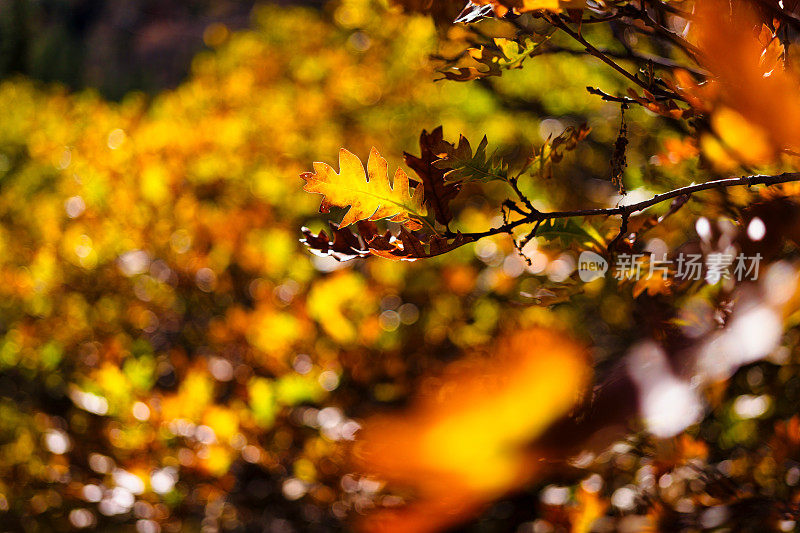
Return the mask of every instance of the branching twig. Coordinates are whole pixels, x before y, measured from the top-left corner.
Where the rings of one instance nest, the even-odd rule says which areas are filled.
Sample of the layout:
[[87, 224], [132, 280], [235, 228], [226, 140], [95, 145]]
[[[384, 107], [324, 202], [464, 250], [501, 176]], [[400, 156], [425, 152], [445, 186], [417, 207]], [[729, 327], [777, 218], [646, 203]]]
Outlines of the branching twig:
[[510, 200], [505, 200], [502, 205], [505, 208], [509, 209], [509, 212], [513, 211], [523, 216], [528, 216], [532, 211], [525, 211], [520, 208], [516, 203]]
[[[522, 239], [518, 242], [514, 239], [514, 245], [518, 253], [527, 264], [529, 266], [533, 265], [531, 259], [525, 254], [524, 249], [529, 242], [535, 237], [542, 222], [542, 220], [538, 220], [535, 224], [533, 229]], [[512, 234], [513, 237], [513, 231]]]
[[[660, 88], [655, 88], [649, 85], [619, 65], [615, 61], [591, 44], [580, 34], [571, 29], [565, 22], [555, 15], [551, 20], [553, 24], [582, 45], [589, 54], [599, 59], [638, 86], [650, 92], [658, 92], [665, 94], [664, 90]], [[669, 95], [675, 99], [684, 100], [678, 95]]]
[[[650, 17], [646, 11], [637, 11], [639, 19], [651, 29], [653, 33], [657, 34], [669, 41], [674, 45], [683, 50], [684, 52], [695, 60], [701, 55], [699, 48], [692, 44], [682, 37], [674, 33]], [[643, 29], [637, 26], [633, 26], [636, 30], [643, 31]], [[647, 34], [649, 32], [642, 32]]]
[[622, 213], [622, 219], [619, 231], [615, 237], [608, 243], [607, 249], [609, 253], [613, 253], [615, 250], [617, 245], [622, 238], [624, 238], [625, 234], [627, 231], [630, 213]]
[[[627, 104], [630, 105], [634, 105], [641, 104], [635, 100], [631, 98], [620, 96], [614, 96], [607, 93], [598, 88], [587, 86], [586, 89], [590, 94], [596, 95], [601, 97], [603, 101]], [[668, 97], [657, 97], [657, 100], [668, 100]]]
[[518, 177], [510, 177], [508, 181], [512, 188], [523, 203], [530, 213], [538, 213], [538, 210], [533, 206], [531, 202], [522, 192], [519, 188], [518, 183]]
[[[652, 62], [653, 64], [666, 69], [680, 69], [685, 70], [700, 78], [707, 78], [710, 76], [709, 72], [701, 68], [683, 64], [671, 59], [655, 55], [635, 52], [633, 53], [621, 53], [603, 49], [598, 49], [602, 54], [610, 58], [620, 60], [625, 60], [637, 62]], [[538, 52], [539, 55], [563, 53], [564, 54], [579, 56], [585, 53], [581, 50], [551, 45], [544, 50]]]
[[[482, 238], [503, 233], [507, 233], [520, 226], [528, 224], [538, 224], [545, 220], [575, 217], [604, 216], [622, 216], [624, 221], [633, 214], [647, 209], [668, 200], [682, 196], [688, 196], [701, 191], [713, 189], [724, 189], [737, 186], [772, 185], [800, 181], [800, 171], [775, 175], [755, 175], [715, 180], [683, 187], [656, 195], [649, 199], [640, 202], [608, 208], [586, 209], [546, 212], [533, 212], [519, 219], [505, 223], [501, 226], [482, 232], [466, 233], [462, 235], [472, 241]], [[457, 235], [447, 232], [446, 237], [452, 238]]]

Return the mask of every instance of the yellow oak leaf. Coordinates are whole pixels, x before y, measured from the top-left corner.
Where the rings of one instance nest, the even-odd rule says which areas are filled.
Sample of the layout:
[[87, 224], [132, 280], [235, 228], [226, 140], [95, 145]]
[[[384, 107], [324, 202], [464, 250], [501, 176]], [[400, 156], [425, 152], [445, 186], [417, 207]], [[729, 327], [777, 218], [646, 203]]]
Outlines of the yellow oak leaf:
[[371, 149], [367, 165], [366, 173], [361, 161], [357, 156], [345, 149], [341, 149], [339, 155], [339, 174], [327, 163], [313, 162], [314, 172], [307, 172], [300, 175], [306, 182], [304, 190], [308, 192], [322, 194], [324, 197], [320, 208], [320, 212], [327, 212], [330, 206], [350, 207], [339, 225], [340, 229], [358, 221], [386, 219], [401, 223], [409, 229], [417, 229], [421, 227], [420, 221], [427, 213], [423, 203], [423, 194], [422, 187], [418, 187], [412, 192], [409, 187], [409, 178], [403, 170], [398, 167], [392, 184], [389, 180], [387, 162], [375, 148]]

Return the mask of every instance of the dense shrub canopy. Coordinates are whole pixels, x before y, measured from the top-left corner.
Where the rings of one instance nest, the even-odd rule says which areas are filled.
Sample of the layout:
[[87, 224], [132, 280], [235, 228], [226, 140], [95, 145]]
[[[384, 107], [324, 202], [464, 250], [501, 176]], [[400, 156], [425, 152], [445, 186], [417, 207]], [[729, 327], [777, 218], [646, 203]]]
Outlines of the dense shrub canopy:
[[[685, 31], [707, 60], [693, 63], [686, 51], [628, 26], [584, 22], [578, 36], [615, 58], [644, 84], [649, 74], [654, 95], [576, 44], [574, 2], [477, 2], [493, 8], [495, 16], [470, 24], [448, 24], [461, 5], [406, 2], [407, 11], [370, 0], [336, 0], [321, 8], [266, 6], [254, 10], [249, 30], [233, 31], [215, 23], [204, 34], [208, 49], [197, 55], [179, 87], [154, 95], [131, 93], [111, 103], [90, 89], [74, 92], [18, 76], [0, 81], [0, 522], [7, 531], [328, 531], [353, 527], [391, 531], [441, 531], [456, 526], [478, 531], [663, 530], [741, 526], [793, 529], [799, 478], [798, 278], [798, 185], [714, 188], [696, 195], [677, 195], [649, 211], [534, 220], [537, 233], [521, 225], [481, 236], [527, 214], [610, 208], [720, 177], [778, 175], [796, 169], [793, 57], [784, 53], [795, 36], [792, 24], [766, 18], [761, 35]], [[619, 267], [619, 255], [679, 253], [763, 258], [759, 278], [739, 284], [734, 275], [692, 281], [654, 274], [634, 278], [607, 276], [585, 283], [576, 270], [581, 252], [592, 252]], [[337, 224], [353, 200], [334, 186], [314, 191], [314, 181], [350, 178], [351, 189], [367, 183], [360, 162], [387, 160], [389, 176], [400, 166], [409, 180], [394, 178], [393, 205], [370, 200], [352, 209], [346, 234]], [[770, 75], [724, 59], [727, 45]], [[638, 17], [628, 10], [634, 2], [605, 2], [607, 10]], [[425, 195], [425, 204], [400, 194], [400, 182]], [[320, 197], [303, 191], [325, 192], [332, 215], [318, 214]], [[668, 2], [676, 21], [691, 2]]]

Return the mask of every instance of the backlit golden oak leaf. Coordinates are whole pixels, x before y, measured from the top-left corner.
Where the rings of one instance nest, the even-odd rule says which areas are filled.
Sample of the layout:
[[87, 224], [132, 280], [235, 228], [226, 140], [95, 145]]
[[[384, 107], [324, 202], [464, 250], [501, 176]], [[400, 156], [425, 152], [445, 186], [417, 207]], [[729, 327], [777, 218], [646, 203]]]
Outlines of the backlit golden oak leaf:
[[340, 170], [337, 174], [330, 165], [320, 162], [313, 163], [314, 171], [301, 174], [306, 183], [304, 187], [305, 191], [324, 195], [320, 210], [327, 213], [330, 206], [350, 207], [338, 227], [343, 228], [358, 221], [386, 219], [401, 223], [409, 229], [417, 229], [421, 227], [420, 221], [427, 213], [423, 203], [423, 192], [420, 186], [410, 191], [408, 175], [398, 167], [391, 185], [388, 176], [388, 163], [373, 147], [368, 158], [366, 173], [361, 161], [357, 156], [345, 149], [340, 149], [339, 160]]

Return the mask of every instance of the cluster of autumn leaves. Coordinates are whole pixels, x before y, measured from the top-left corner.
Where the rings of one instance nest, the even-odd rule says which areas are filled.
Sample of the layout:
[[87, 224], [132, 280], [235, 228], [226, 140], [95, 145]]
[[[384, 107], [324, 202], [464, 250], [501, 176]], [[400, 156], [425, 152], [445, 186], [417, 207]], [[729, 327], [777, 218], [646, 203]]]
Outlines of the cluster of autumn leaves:
[[[446, 181], [447, 168], [437, 162], [455, 149], [454, 145], [444, 142], [441, 127], [429, 134], [423, 131], [420, 141], [421, 158], [405, 153], [406, 161], [420, 178], [410, 190], [410, 179], [402, 169], [398, 168], [390, 184], [388, 176], [388, 165], [375, 148], [371, 150], [365, 171], [359, 158], [345, 149], [340, 150], [338, 174], [326, 163], [315, 163], [315, 172], [301, 175], [306, 182], [305, 191], [325, 195], [320, 210], [326, 213], [331, 206], [350, 207], [338, 227], [331, 226], [332, 242], [324, 232], [316, 235], [305, 229], [305, 243], [313, 250], [341, 259], [373, 254], [392, 259], [416, 259], [443, 254], [472, 240], [458, 234], [451, 242], [434, 232], [427, 244], [409, 231], [421, 229], [425, 224], [432, 229], [431, 219], [446, 226], [452, 218], [448, 204], [458, 193], [460, 184]], [[386, 219], [401, 224], [398, 240], [389, 233], [380, 234], [372, 221]], [[345, 228], [357, 222], [360, 238]]]
[[[7, 112], [0, 134], [0, 384], [9, 397], [0, 401], [0, 520], [10, 528], [137, 527], [142, 530], [269, 528], [334, 529], [352, 520], [367, 530], [438, 530], [464, 523], [510, 492], [537, 485], [584, 441], [560, 441], [537, 451], [531, 444], [593, 398], [586, 390], [607, 377], [592, 363], [614, 356], [649, 323], [687, 322], [712, 304], [726, 310], [732, 298], [723, 289], [656, 282], [583, 286], [558, 276], [584, 246], [604, 247], [619, 226], [576, 219], [543, 222], [524, 248], [528, 265], [506, 235], [474, 236], [502, 223], [503, 201], [517, 184], [543, 210], [617, 191], [611, 184], [588, 195], [579, 184], [601, 184], [619, 125], [618, 103], [582, 93], [589, 82], [628, 102], [628, 189], [662, 184], [634, 177], [650, 146], [666, 180], [677, 185], [696, 179], [698, 153], [719, 165], [777, 160], [791, 129], [791, 68], [784, 69], [780, 28], [770, 20], [758, 40], [741, 39], [750, 32], [712, 27], [732, 43], [744, 41], [748, 54], [727, 54], [731, 70], [775, 97], [738, 99], [736, 83], [675, 72], [672, 88], [684, 101], [632, 86], [591, 57], [544, 57], [557, 32], [516, 36], [512, 20], [538, 29], [539, 14], [577, 16], [577, 2], [480, 2], [466, 15], [513, 28], [496, 37], [477, 39], [463, 24], [446, 29], [472, 48], [459, 64], [448, 54], [443, 75], [427, 66], [436, 32], [427, 19], [387, 13], [367, 0], [340, 0], [321, 11], [273, 6], [254, 13], [254, 30], [225, 35], [227, 41], [198, 57], [185, 84], [149, 100], [133, 94], [119, 104], [18, 79], [1, 83], [0, 100]], [[636, 471], [609, 466], [634, 461], [624, 454], [606, 463], [607, 490], [577, 483], [565, 505], [524, 503], [524, 521], [536, 514], [579, 532], [608, 512], [613, 488], [635, 484]], [[762, 196], [742, 220], [762, 219], [768, 236], [749, 250], [781, 265], [785, 233], [797, 240], [799, 209], [776, 195], [798, 193], [789, 186]], [[749, 443], [753, 434], [723, 420], [705, 434], [684, 434], [648, 465], [669, 476], [689, 457], [721, 456], [722, 442]], [[689, 202], [676, 213], [632, 217], [628, 230], [678, 247], [689, 238], [696, 217]], [[741, 485], [768, 487], [787, 472], [769, 469], [762, 449], [734, 458]], [[298, 176], [311, 160], [333, 160], [339, 152], [339, 169], [319, 163], [305, 175], [307, 189], [323, 195], [335, 221], [327, 232], [304, 231], [305, 244], [322, 257], [313, 257], [298, 241], [302, 224], [319, 228], [318, 195], [301, 193]], [[741, 190], [703, 204], [703, 215], [727, 216], [754, 198]], [[787, 456], [798, 448], [797, 419], [784, 414], [771, 444]], [[639, 107], [674, 118], [696, 120], [698, 136], [636, 127], [665, 124]], [[737, 381], [713, 386], [713, 406], [727, 409], [738, 392], [756, 393]], [[426, 2], [407, 5], [458, 16], [462, 2]], [[404, 154], [407, 168], [389, 175], [389, 160], [412, 148], [422, 127], [418, 155]], [[483, 133], [499, 144], [538, 147], [493, 153]], [[735, 150], [717, 158], [710, 142], [719, 136]], [[679, 307], [671, 292], [690, 291], [692, 306]], [[791, 376], [781, 372], [775, 384], [791, 396]], [[644, 510], [653, 521], [668, 507], [659, 503]], [[697, 502], [722, 504], [697, 490]], [[561, 117], [564, 106], [579, 108], [574, 117]], [[641, 250], [641, 243], [627, 238], [627, 251]], [[569, 58], [564, 75], [550, 72]], [[371, 261], [335, 261], [377, 254]], [[762, 122], [760, 105], [777, 127]], [[382, 261], [435, 257], [428, 261]]]
[[[195, 60], [190, 78], [173, 90], [149, 99], [135, 94], [118, 103], [105, 101], [91, 91], [73, 93], [23, 78], [0, 82], [0, 100], [8, 111], [0, 128], [0, 323], [0, 381], [8, 396], [0, 401], [0, 498], [5, 526], [18, 531], [35, 522], [49, 529], [130, 527], [197, 528], [208, 512], [230, 524], [261, 524], [290, 519], [307, 525], [301, 508], [313, 507], [328, 525], [346, 517], [330, 510], [340, 498], [343, 462], [336, 438], [352, 437], [354, 404], [363, 405], [365, 397], [389, 401], [408, 393], [413, 357], [425, 344], [461, 350], [487, 341], [499, 325], [499, 314], [489, 298], [466, 302], [484, 265], [470, 254], [442, 269], [409, 271], [379, 266], [339, 270], [311, 257], [299, 242], [299, 226], [313, 221], [317, 204], [295, 182], [307, 159], [345, 144], [358, 151], [374, 143], [397, 155], [414, 141], [416, 123], [446, 115], [446, 127], [476, 133], [489, 114], [460, 117], [457, 101], [482, 95], [479, 89], [442, 90], [421, 83], [435, 30], [422, 17], [385, 20], [370, 2], [344, 2], [331, 7], [330, 16], [310, 9], [269, 7], [254, 13], [253, 29], [234, 34]], [[283, 483], [298, 489], [294, 508], [282, 494]], [[520, 123], [508, 130], [530, 137], [533, 126]], [[238, 484], [254, 498], [235, 502]], [[510, 290], [507, 275], [489, 286]], [[352, 35], [369, 35], [369, 48], [362, 46]], [[490, 215], [475, 209], [474, 217], [487, 222]], [[430, 283], [444, 288], [431, 297]], [[119, 479], [138, 480], [121, 487]], [[298, 32], [310, 34], [298, 44]]]
[[[444, 141], [442, 126], [429, 133], [424, 130], [420, 137], [420, 157], [404, 152], [405, 163], [418, 175], [414, 181], [400, 168], [396, 170], [393, 181], [389, 181], [387, 163], [373, 146], [365, 169], [359, 158], [344, 148], [339, 151], [339, 173], [326, 163], [314, 163], [314, 172], [303, 173], [304, 191], [324, 195], [319, 211], [326, 213], [333, 206], [348, 209], [339, 224], [330, 223], [330, 238], [324, 231], [316, 235], [305, 227], [303, 242], [316, 253], [342, 261], [371, 254], [394, 260], [428, 258], [449, 252], [473, 241], [474, 236], [450, 231], [449, 224], [453, 217], [450, 204], [458, 195], [463, 184], [468, 182], [515, 181], [526, 171], [545, 179], [551, 177], [552, 167], [589, 134], [589, 128], [584, 125], [577, 128], [569, 127], [526, 157], [519, 167], [512, 169], [508, 163], [486, 151], [488, 142], [485, 136], [474, 152], [469, 142], [462, 135], [457, 144]], [[397, 237], [387, 230], [382, 235], [373, 222], [384, 219], [400, 225]], [[346, 228], [353, 224], [357, 226], [358, 235]], [[423, 236], [412, 233], [422, 229]]]
[[[485, 17], [511, 20], [518, 33], [496, 37], [476, 29], [476, 46], [445, 62], [444, 79], [469, 82], [521, 68], [523, 61], [543, 53], [557, 28], [576, 39], [587, 54], [605, 62], [633, 82], [624, 94], [612, 94], [589, 86], [589, 93], [624, 107], [637, 106], [671, 121], [683, 122], [684, 138], [671, 141], [669, 159], [653, 158], [657, 164], [669, 165], [701, 156], [703, 170], [712, 175], [737, 171], [753, 173], [756, 169], [775, 172], [792, 169], [793, 147], [800, 147], [797, 91], [799, 82], [786, 60], [788, 41], [780, 33], [793, 14], [764, 21], [764, 11], [748, 1], [733, 7], [722, 1], [677, 2], [664, 9], [683, 22], [654, 28], [646, 6], [639, 6], [646, 35], [660, 32], [676, 44], [675, 60], [660, 58], [662, 72], [655, 74], [654, 59], [645, 60], [645, 67], [632, 73], [583, 38], [581, 26], [635, 16], [637, 7], [628, 2], [605, 3], [477, 0], [469, 3], [456, 20], [470, 24]], [[491, 362], [484, 360], [469, 373], [458, 370], [473, 359], [454, 364], [427, 389], [424, 383], [413, 404], [400, 415], [369, 418], [354, 453], [360, 471], [388, 482], [390, 490], [403, 498], [368, 515], [361, 525], [372, 531], [441, 531], [479, 513], [487, 503], [536, 479], [549, 456], [530, 447], [546, 428], [578, 404], [589, 383], [589, 364], [572, 341], [550, 330], [522, 330], [496, 347]], [[509, 220], [517, 214], [536, 224], [526, 245], [541, 227], [556, 237], [566, 226], [547, 228], [530, 200], [517, 186], [522, 179], [551, 179], [551, 171], [529, 171], [536, 161], [548, 169], [590, 133], [588, 127], [571, 128], [533, 152], [519, 168], [503, 156], [488, 155], [486, 138], [474, 152], [463, 136], [457, 144], [444, 141], [441, 128], [421, 134], [421, 156], [405, 155], [405, 162], [417, 176], [412, 179], [400, 167], [390, 181], [387, 163], [373, 147], [366, 165], [344, 148], [339, 154], [339, 173], [326, 163], [314, 163], [314, 171], [303, 173], [304, 191], [323, 195], [322, 213], [336, 207], [347, 211], [339, 224], [330, 223], [330, 235], [304, 229], [304, 243], [315, 253], [342, 261], [371, 254], [390, 259], [420, 259], [442, 254], [497, 233], [513, 234]], [[471, 233], [460, 232], [450, 204], [467, 184], [485, 185], [494, 180], [510, 184], [509, 198], [501, 204], [504, 226]], [[705, 359], [731, 357], [724, 363], [730, 373], [766, 355], [775, 345], [742, 357], [712, 353], [724, 338], [743, 334], [740, 319], [726, 332], [714, 333], [706, 344], [695, 340], [673, 354], [674, 364], [693, 374], [695, 386], [708, 378]], [[721, 200], [747, 224], [763, 219], [753, 213], [786, 204], [785, 196], [797, 192], [795, 185], [758, 195]], [[625, 214], [617, 239], [624, 238], [623, 249], [634, 253], [643, 247], [637, 240], [686, 205], [688, 197], [677, 200], [661, 217], [641, 217], [630, 226]], [[780, 257], [779, 244], [741, 233], [703, 243], [707, 249], [725, 242], [728, 249], [751, 248], [770, 262]], [[649, 417], [646, 384], [659, 382], [644, 368], [631, 368], [629, 390], [619, 386], [619, 376], [601, 385], [622, 397], [639, 390], [642, 414]], [[623, 194], [627, 133], [624, 117], [610, 166], [613, 180]], [[581, 507], [587, 513], [571, 520], [572, 531], [586, 531], [606, 507], [596, 502]], [[400, 1], [407, 8], [442, 16], [453, 9], [448, 3]], [[766, 216], [770, 239], [793, 238], [792, 223]], [[633, 294], [670, 294], [669, 281], [649, 279]], [[789, 321], [796, 315], [796, 285], [787, 284], [789, 306], [774, 321]], [[715, 298], [747, 301], [747, 292], [727, 287]], [[669, 436], [699, 420], [699, 412], [690, 419]], [[551, 25], [539, 33], [536, 19], [544, 19]], [[672, 311], [665, 311], [664, 323], [679, 320]], [[681, 336], [665, 325], [659, 334]], [[675, 290], [693, 292], [697, 287], [683, 286]], [[797, 214], [797, 204], [789, 199], [790, 211]], [[635, 414], [627, 408], [620, 408], [623, 417]], [[631, 59], [641, 59], [627, 45]], [[463, 57], [479, 66], [461, 64]], [[573, 440], [590, 439], [585, 433]], [[684, 183], [698, 181], [687, 175]], [[634, 354], [627, 361], [637, 366]], [[576, 444], [565, 440], [564, 449]]]
[[[496, 107], [498, 97], [478, 85], [420, 82], [434, 75], [427, 66], [436, 30], [422, 17], [389, 16], [372, 2], [352, 0], [332, 4], [327, 12], [272, 7], [254, 13], [254, 30], [230, 34], [217, 50], [210, 50], [196, 58], [190, 78], [176, 88], [150, 99], [135, 94], [116, 104], [89, 92], [70, 93], [29, 80], [6, 80], [0, 86], [0, 100], [8, 111], [0, 134], [0, 381], [10, 398], [0, 401], [0, 505], [9, 528], [24, 529], [30, 522], [53, 528], [199, 528], [202, 520], [276, 528], [289, 519], [302, 531], [312, 520], [330, 526], [352, 518], [359, 499], [380, 503], [384, 494], [342, 489], [342, 477], [355, 468], [344, 459], [342, 441], [380, 407], [415, 396], [415, 381], [443, 369], [442, 357], [468, 356], [485, 373], [477, 350], [522, 323], [526, 328], [542, 322], [539, 308], [521, 307], [509, 312], [504, 303], [528, 291], [539, 300], [563, 297], [541, 287], [545, 283], [522, 275], [526, 266], [505, 238], [489, 243], [477, 251], [466, 245], [438, 261], [338, 263], [329, 257], [312, 257], [298, 241], [300, 226], [318, 224], [317, 195], [302, 193], [297, 177], [309, 159], [335, 157], [340, 145], [368, 155], [370, 145], [399, 158], [418, 138], [418, 124], [430, 129], [416, 155], [407, 155], [409, 193], [422, 199], [421, 229], [411, 231], [429, 256], [437, 238], [452, 248], [454, 236], [445, 238], [447, 224], [469, 218], [477, 229], [492, 224], [495, 210], [475, 200], [486, 170], [504, 179], [492, 179], [492, 184], [507, 187], [505, 160], [488, 153], [487, 141], [447, 143], [440, 131], [481, 138], [488, 124], [496, 124], [490, 138], [541, 146], [539, 119]], [[377, 250], [383, 236], [386, 255], [410, 256], [401, 240], [385, 236], [381, 221], [360, 220], [341, 231], [376, 223], [373, 234], [363, 230], [345, 252]], [[551, 156], [555, 161], [571, 146], [578, 124], [537, 152], [529, 171], [549, 173]], [[465, 519], [499, 494], [502, 483], [471, 496], [475, 501]], [[447, 424], [447, 404], [419, 401], [431, 407], [430, 425]], [[492, 448], [518, 448], [520, 435], [499, 435]], [[567, 407], [526, 415], [551, 419]], [[541, 249], [540, 260], [557, 259], [559, 252]], [[439, 488], [428, 493], [431, 506], [444, 494]], [[496, 458], [505, 464], [524, 464], [520, 458]], [[459, 472], [451, 463], [448, 475], [458, 480]], [[501, 403], [511, 409], [512, 396], [503, 396]]]
[[[643, 80], [614, 65], [639, 85], [628, 89], [626, 97], [613, 97], [591, 86], [589, 92], [626, 105], [634, 104], [669, 119], [691, 121], [692, 134], [683, 139], [681, 148], [690, 158], [700, 151], [715, 171], [726, 172], [749, 166], [775, 166], [796, 145], [797, 103], [793, 93], [798, 83], [784, 63], [785, 49], [777, 35], [782, 25], [779, 17], [763, 25], [750, 5], [738, 6], [731, 17], [726, 14], [724, 2], [711, 0], [695, 4], [684, 31], [696, 41], [696, 45], [662, 28], [680, 47], [687, 60], [700, 66], [682, 68], [678, 62], [671, 64], [670, 77], [656, 78], [651, 68]], [[530, 203], [519, 190], [516, 183], [531, 166], [541, 165], [540, 172], [530, 174], [541, 179], [550, 177], [548, 169], [590, 132], [584, 125], [578, 129], [569, 128], [530, 155], [515, 176], [510, 170], [511, 162], [486, 153], [486, 137], [474, 153], [463, 135], [457, 145], [443, 140], [441, 127], [430, 134], [424, 131], [420, 139], [421, 157], [405, 154], [406, 162], [419, 177], [419, 181], [410, 180], [400, 167], [390, 182], [387, 163], [373, 147], [365, 171], [359, 158], [343, 148], [339, 155], [339, 174], [325, 163], [314, 163], [314, 171], [302, 174], [307, 192], [323, 194], [322, 213], [333, 206], [350, 208], [337, 226], [331, 225], [331, 234], [316, 235], [305, 229], [305, 242], [314, 251], [343, 259], [373, 254], [388, 258], [418, 259], [443, 254], [488, 234], [463, 234], [449, 228], [451, 203], [464, 182], [502, 180], [509, 182], [519, 195], [504, 205], [536, 222]], [[557, 19], [562, 11], [580, 24], [586, 7], [581, 1], [570, 6], [557, 2], [470, 2], [467, 10], [490, 4], [492, 11], [481, 10], [481, 17], [512, 18], [531, 11], [552, 24], [542, 31], [523, 22], [514, 22], [519, 30], [515, 38], [497, 37], [464, 52], [489, 70], [458, 66], [457, 59], [442, 71], [448, 80], [468, 81], [485, 76], [499, 76], [505, 70], [521, 68], [523, 59], [533, 56], [559, 27], [585, 45], [590, 55], [604, 55]], [[626, 133], [624, 119], [611, 164], [612, 180], [624, 194], [625, 188], [621, 180], [625, 165]], [[400, 224], [397, 234], [381, 233], [373, 222], [384, 219]], [[434, 5], [411, 3], [405, 7], [430, 13]], [[744, 37], [754, 27], [761, 27], [757, 40]], [[358, 221], [360, 237], [344, 228]], [[476, 34], [486, 41], [487, 36], [479, 30]]]

